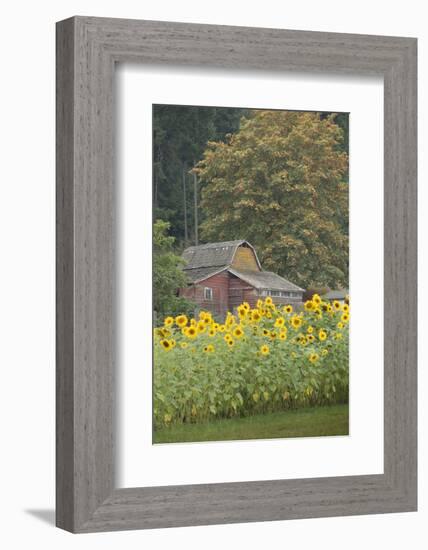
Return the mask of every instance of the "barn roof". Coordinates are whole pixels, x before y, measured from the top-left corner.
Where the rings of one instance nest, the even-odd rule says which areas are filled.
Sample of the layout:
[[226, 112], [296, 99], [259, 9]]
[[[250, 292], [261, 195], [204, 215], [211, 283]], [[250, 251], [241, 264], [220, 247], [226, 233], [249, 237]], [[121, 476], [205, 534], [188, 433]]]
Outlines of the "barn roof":
[[272, 272], [266, 271], [239, 271], [235, 269], [229, 269], [228, 271], [246, 282], [255, 288], [262, 290], [263, 289], [293, 291], [305, 291], [303, 289], [280, 276]]
[[206, 267], [190, 269], [187, 269], [184, 271], [193, 284], [204, 280], [224, 270], [225, 269], [224, 265], [219, 267]]
[[[183, 252], [182, 256], [186, 263], [183, 269], [192, 283], [198, 283], [210, 277], [227, 269], [232, 274], [238, 277], [257, 289], [285, 290], [286, 291], [303, 291], [303, 289], [274, 273], [267, 271], [263, 271], [254, 249], [251, 244], [244, 240], [236, 240], [213, 243], [210, 243], [197, 246], [192, 246], [188, 248]], [[261, 271], [248, 271], [232, 269], [231, 267], [237, 248], [242, 245], [246, 245], [253, 250], [258, 265]]]
[[[182, 256], [186, 263], [184, 269], [185, 271], [202, 268], [215, 268], [226, 267], [231, 265], [235, 254], [238, 247], [244, 244], [251, 248], [255, 252], [252, 246], [246, 240], [234, 240], [214, 243], [210, 243], [197, 246], [193, 246], [188, 248], [184, 251]], [[260, 265], [256, 254], [255, 254], [258, 264]]]

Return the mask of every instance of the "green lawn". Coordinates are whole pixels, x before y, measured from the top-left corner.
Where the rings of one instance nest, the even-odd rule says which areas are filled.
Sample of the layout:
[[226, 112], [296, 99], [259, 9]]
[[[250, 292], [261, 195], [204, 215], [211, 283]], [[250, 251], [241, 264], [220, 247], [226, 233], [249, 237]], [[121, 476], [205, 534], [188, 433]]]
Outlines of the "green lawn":
[[348, 404], [308, 408], [253, 416], [234, 419], [224, 419], [202, 424], [184, 424], [176, 425], [154, 432], [154, 443], [165, 443], [236, 440], [328, 436], [349, 434]]

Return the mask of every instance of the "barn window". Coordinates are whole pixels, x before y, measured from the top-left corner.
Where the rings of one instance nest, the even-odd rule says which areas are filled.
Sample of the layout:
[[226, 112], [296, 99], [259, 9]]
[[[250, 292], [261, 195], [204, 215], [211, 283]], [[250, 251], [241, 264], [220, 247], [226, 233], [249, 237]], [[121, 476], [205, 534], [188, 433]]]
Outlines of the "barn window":
[[205, 287], [204, 290], [204, 299], [207, 300], [211, 301], [213, 298], [213, 289], [208, 287]]

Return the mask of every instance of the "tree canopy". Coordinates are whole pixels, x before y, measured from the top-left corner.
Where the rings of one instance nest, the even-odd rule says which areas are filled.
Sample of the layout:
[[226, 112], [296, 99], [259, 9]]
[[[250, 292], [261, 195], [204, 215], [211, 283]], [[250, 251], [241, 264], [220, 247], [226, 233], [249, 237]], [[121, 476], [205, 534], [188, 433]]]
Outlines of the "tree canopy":
[[[265, 269], [277, 272], [304, 288], [327, 285], [331, 287], [348, 286], [348, 154], [343, 129], [335, 120], [335, 114], [287, 111], [253, 111], [246, 119], [242, 119], [239, 131], [227, 137], [225, 141], [210, 141], [201, 160], [194, 169], [201, 181], [203, 220], [201, 224], [201, 236], [206, 241], [245, 239], [255, 246]], [[347, 124], [347, 117], [343, 117], [342, 124]]]

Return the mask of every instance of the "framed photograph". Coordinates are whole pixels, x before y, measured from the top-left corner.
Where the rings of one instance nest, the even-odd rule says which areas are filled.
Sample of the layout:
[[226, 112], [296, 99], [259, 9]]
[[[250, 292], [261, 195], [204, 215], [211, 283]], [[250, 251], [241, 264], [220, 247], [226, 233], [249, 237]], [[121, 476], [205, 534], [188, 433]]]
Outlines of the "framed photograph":
[[417, 508], [416, 239], [416, 39], [81, 17], [57, 23], [57, 526], [75, 533], [411, 511]]

